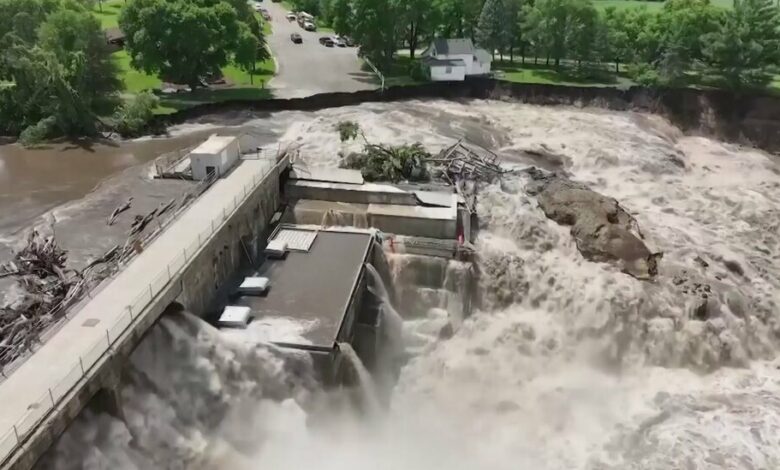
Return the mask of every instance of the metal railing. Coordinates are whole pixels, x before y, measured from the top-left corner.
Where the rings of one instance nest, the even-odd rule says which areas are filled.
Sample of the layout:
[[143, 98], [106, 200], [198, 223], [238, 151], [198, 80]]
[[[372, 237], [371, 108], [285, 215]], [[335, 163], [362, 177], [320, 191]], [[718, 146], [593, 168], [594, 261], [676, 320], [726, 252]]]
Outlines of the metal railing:
[[383, 74], [374, 65], [369, 59], [365, 58], [364, 59], [364, 60], [374, 72], [380, 80], [381, 91], [385, 91], [385, 78]]
[[[179, 215], [188, 209], [190, 205], [218, 179], [215, 175], [193, 185], [182, 197], [181, 202], [177, 202], [172, 210], [167, 211], [164, 217], [155, 218], [156, 224], [151, 226], [153, 229], [139, 239], [141, 246], [146, 246], [159, 236]], [[60, 313], [58, 320], [47, 327], [40, 333], [41, 343], [45, 342], [67, 323], [61, 317], [67, 318], [76, 310], [108, 284], [121, 270], [125, 266], [131, 262], [138, 254], [131, 250], [128, 254], [120, 253], [119, 259], [116, 264], [116, 270], [107, 277], [95, 285], [89, 286], [84, 292], [81, 299], [70, 305], [64, 306], [64, 313]], [[5, 365], [0, 373], [3, 380], [24, 364], [29, 355], [28, 354]], [[0, 362], [6, 362], [6, 354], [11, 354], [10, 350], [0, 351]]]
[[[29, 406], [26, 414], [0, 436], [0, 462], [4, 463], [24, 442], [53, 409], [87, 374], [103, 357], [111, 353], [111, 347], [135, 322], [151, 302], [172, 280], [176, 278], [214, 233], [220, 229], [223, 225], [267, 176], [286, 163], [286, 159], [282, 158], [276, 165], [264, 168], [253, 175], [252, 182], [247, 184], [223, 209], [222, 213], [207, 226], [189, 246], [184, 247], [179, 254], [154, 276], [146, 288], [128, 305], [121, 307], [122, 312], [114, 324], [105, 329], [105, 337], [97, 341], [60, 377], [52, 381], [52, 385]], [[178, 211], [172, 220], [178, 217], [184, 211]]]

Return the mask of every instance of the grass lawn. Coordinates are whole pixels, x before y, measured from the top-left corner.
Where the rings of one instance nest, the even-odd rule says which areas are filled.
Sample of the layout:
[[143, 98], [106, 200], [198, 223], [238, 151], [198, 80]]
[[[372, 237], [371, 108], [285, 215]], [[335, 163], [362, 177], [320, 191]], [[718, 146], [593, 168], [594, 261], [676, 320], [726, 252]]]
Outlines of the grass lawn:
[[[93, 9], [93, 13], [100, 21], [103, 29], [113, 28], [118, 26], [118, 17], [121, 10], [125, 4], [125, 0], [103, 0], [103, 1], [94, 5]], [[102, 12], [101, 9], [101, 2], [102, 4]]]
[[125, 86], [125, 91], [133, 93], [137, 93], [141, 91], [155, 88], [160, 86], [162, 82], [158, 77], [133, 69], [130, 64], [130, 59], [126, 51], [121, 50], [112, 54], [120, 69], [120, 74]]
[[[409, 74], [409, 68], [411, 64], [411, 60], [408, 55], [396, 55], [390, 69], [383, 72], [385, 80], [385, 87], [415, 85], [425, 83], [426, 81], [419, 80], [412, 78]], [[380, 85], [381, 81], [374, 73], [370, 66], [367, 63], [363, 62], [361, 69], [372, 73], [375, 85]]]
[[208, 89], [198, 89], [188, 93], [180, 93], [162, 96], [158, 107], [155, 111], [155, 114], [169, 114], [176, 111], [197, 105], [206, 103], [233, 100], [248, 100], [267, 99], [272, 98], [272, 94], [270, 90], [257, 87], [242, 87], [238, 88]]
[[[662, 1], [636, 0], [594, 0], [594, 4], [597, 8], [602, 10], [610, 7], [614, 7], [617, 9], [622, 9], [644, 7], [651, 11], [656, 11], [663, 8], [664, 2]], [[725, 8], [731, 8], [733, 5], [733, 0], [710, 0], [713, 5]]]
[[[161, 96], [159, 107], [154, 111], [158, 114], [165, 114], [198, 104], [226, 100], [255, 99], [265, 99], [271, 97], [271, 92], [263, 87], [275, 75], [275, 63], [272, 58], [256, 64], [256, 70], [251, 74], [232, 64], [223, 68], [223, 73], [226, 78], [233, 86], [228, 88], [221, 88], [205, 90], [196, 90], [192, 92]], [[146, 90], [153, 90], [161, 87], [162, 81], [159, 77], [136, 70], [130, 66], [130, 58], [125, 50], [121, 50], [112, 54], [120, 70], [120, 77], [124, 84], [124, 97], [129, 98], [134, 94]], [[99, 18], [104, 29], [116, 27], [119, 13], [124, 4], [124, 0], [104, 0], [101, 13], [97, 4], [92, 12]], [[271, 35], [271, 24], [260, 19], [265, 35]]]
[[247, 72], [240, 68], [232, 64], [227, 66], [222, 69], [224, 75], [233, 85], [250, 86], [261, 86], [262, 81], [266, 83], [272, 78], [275, 73], [275, 64], [273, 59], [269, 59], [264, 61], [256, 63], [256, 69], [252, 72]]
[[492, 66], [493, 71], [499, 71], [503, 73], [498, 77], [507, 81], [521, 83], [551, 84], [575, 86], [614, 87], [627, 87], [635, 83], [623, 75], [616, 76], [611, 72], [605, 71], [597, 76], [580, 76], [575, 74], [571, 68], [562, 67], [559, 71], [543, 63], [536, 65], [527, 62], [524, 66], [518, 62], [514, 63], [495, 61]]
[[257, 63], [255, 71], [251, 74], [234, 65], [229, 65], [223, 69], [224, 76], [234, 85], [228, 88], [198, 89], [188, 93], [180, 93], [161, 96], [159, 105], [155, 112], [157, 114], [167, 114], [199, 104], [230, 100], [247, 100], [268, 99], [273, 97], [271, 91], [264, 86], [273, 76], [275, 72], [275, 63], [272, 59]]

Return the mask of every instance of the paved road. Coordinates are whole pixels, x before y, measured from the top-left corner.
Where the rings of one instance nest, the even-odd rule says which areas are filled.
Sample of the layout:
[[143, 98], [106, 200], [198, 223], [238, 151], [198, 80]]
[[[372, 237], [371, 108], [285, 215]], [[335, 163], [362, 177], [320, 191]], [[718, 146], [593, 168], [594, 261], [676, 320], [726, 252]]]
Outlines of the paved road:
[[[280, 98], [302, 97], [318, 93], [338, 91], [347, 92], [377, 88], [372, 74], [361, 70], [356, 48], [328, 48], [319, 44], [318, 38], [333, 33], [311, 32], [304, 31], [295, 21], [288, 21], [285, 16], [290, 12], [278, 3], [263, 1], [262, 6], [268, 10], [272, 17], [273, 34], [267, 40], [277, 60], [277, 74], [271, 81], [269, 86], [274, 90], [274, 96]], [[303, 44], [294, 44], [289, 37], [294, 32], [300, 33], [303, 39]]]

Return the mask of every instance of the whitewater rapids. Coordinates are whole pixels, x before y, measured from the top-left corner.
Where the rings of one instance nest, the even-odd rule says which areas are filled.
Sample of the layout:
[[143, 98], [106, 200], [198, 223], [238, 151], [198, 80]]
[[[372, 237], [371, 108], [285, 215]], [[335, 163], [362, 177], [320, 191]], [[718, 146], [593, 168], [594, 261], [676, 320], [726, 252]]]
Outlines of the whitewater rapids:
[[[252, 332], [255, 341], [237, 341], [185, 315], [164, 320], [134, 354], [130, 365], [139, 377], [123, 389], [125, 422], [106, 416], [82, 416], [43, 464], [47, 468], [128, 469], [189, 468], [358, 470], [363, 468], [423, 470], [612, 469], [780, 469], [780, 363], [777, 359], [780, 310], [780, 165], [776, 156], [699, 137], [685, 136], [663, 119], [650, 115], [481, 101], [415, 101], [330, 109], [315, 113], [278, 113], [290, 123], [281, 143], [296, 143], [308, 165], [336, 166], [339, 152], [355, 149], [360, 143], [341, 144], [333, 125], [342, 120], [358, 121], [368, 141], [380, 143], [422, 142], [432, 153], [462, 137], [500, 153], [510, 167], [540, 163], [615, 199], [636, 218], [650, 248], [664, 253], [655, 282], [637, 280], [606, 264], [587, 261], [580, 254], [567, 228], [548, 220], [525, 190], [527, 178], [519, 174], [483, 191], [479, 199], [482, 308], [459, 326], [450, 340], [437, 340], [442, 317], [434, 313], [406, 325], [408, 336], [430, 340], [404, 368], [386, 415], [366, 421], [333, 404], [339, 397], [318, 391], [309, 379], [305, 361], [262, 344], [263, 331]], [[703, 319], [693, 315], [696, 305], [680, 289], [680, 278], [711, 286], [712, 314]], [[543, 148], [561, 158], [535, 163], [520, 155], [522, 150]], [[281, 328], [294, 337], [301, 325], [259, 325], [255, 328]], [[306, 414], [316, 408], [329, 415], [313, 424]], [[263, 120], [249, 120], [244, 127], [263, 127]]]

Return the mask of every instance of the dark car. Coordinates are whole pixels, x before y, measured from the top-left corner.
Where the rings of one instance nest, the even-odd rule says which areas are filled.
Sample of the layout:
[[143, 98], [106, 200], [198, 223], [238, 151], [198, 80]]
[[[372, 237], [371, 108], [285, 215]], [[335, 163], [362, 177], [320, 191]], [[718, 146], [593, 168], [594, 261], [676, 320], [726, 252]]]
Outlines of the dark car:
[[319, 38], [320, 45], [321, 44], [327, 47], [334, 47], [335, 44], [331, 37], [324, 36], [326, 37], [324, 37]]
[[303, 41], [302, 37], [300, 34], [296, 33], [292, 33], [290, 37], [292, 42], [297, 44], [301, 44]]

